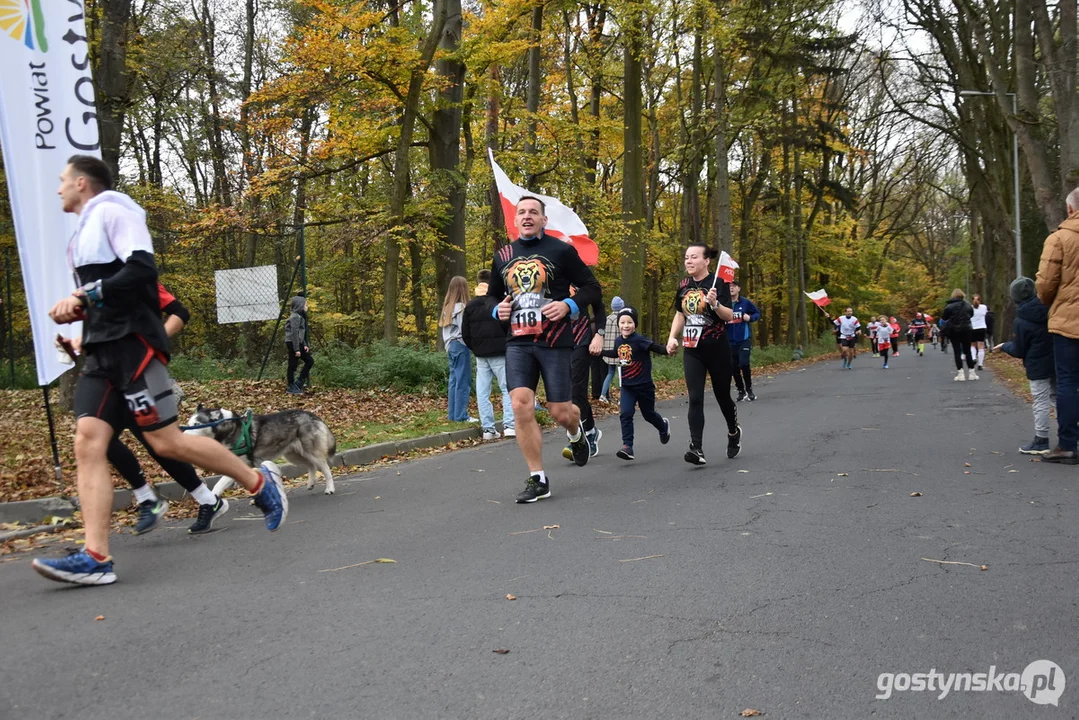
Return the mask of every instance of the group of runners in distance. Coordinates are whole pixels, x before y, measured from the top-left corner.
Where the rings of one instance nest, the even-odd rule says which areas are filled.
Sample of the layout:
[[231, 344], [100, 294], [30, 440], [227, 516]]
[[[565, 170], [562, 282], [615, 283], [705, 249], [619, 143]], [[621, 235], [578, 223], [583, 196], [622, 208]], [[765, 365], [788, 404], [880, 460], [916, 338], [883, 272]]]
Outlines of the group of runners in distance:
[[[906, 343], [919, 356], [924, 356], [926, 340], [946, 353], [950, 339], [954, 351], [957, 370], [956, 381], [980, 379], [975, 370], [982, 370], [988, 340], [991, 335], [992, 314], [977, 294], [973, 296], [973, 303], [967, 303], [963, 291], [955, 289], [939, 319], [923, 312], [916, 312], [906, 329]], [[902, 329], [897, 317], [882, 315], [873, 318], [864, 326], [854, 314], [852, 307], [847, 307], [842, 315], [834, 318], [825, 313], [833, 323], [836, 342], [840, 348], [842, 369], [852, 369], [852, 361], [856, 357], [859, 340], [868, 335], [873, 358], [883, 358], [882, 369], [889, 369], [889, 356], [898, 357]]]
[[[61, 559], [35, 559], [31, 566], [47, 579], [82, 585], [107, 585], [117, 581], [108, 541], [113, 492], [107, 452], [117, 436], [130, 429], [165, 463], [195, 466], [236, 479], [251, 495], [270, 531], [276, 531], [287, 519], [288, 500], [278, 467], [270, 461], [251, 469], [227, 447], [208, 437], [182, 433], [177, 422], [179, 401], [167, 369], [169, 332], [161, 319], [164, 306], [145, 211], [126, 195], [114, 191], [111, 171], [100, 159], [74, 155], [62, 172], [58, 192], [63, 210], [80, 216], [67, 255], [78, 289], [49, 312], [58, 325], [83, 320], [83, 335], [78, 345], [86, 360], [75, 391], [77, 483], [86, 536], [84, 548]], [[551, 481], [544, 469], [541, 432], [535, 416], [537, 385], [543, 379], [550, 416], [566, 430], [571, 460], [581, 467], [596, 453], [598, 436], [586, 398], [574, 402], [572, 356], [576, 342], [574, 328], [584, 323], [602, 337], [603, 306], [601, 286], [572, 246], [543, 232], [547, 222], [543, 201], [529, 195], [517, 203], [514, 221], [520, 237], [495, 253], [487, 295], [496, 300], [490, 315], [505, 324], [506, 368], [518, 444], [530, 474], [516, 502], [529, 503], [551, 497]], [[674, 290], [674, 314], [665, 346], [639, 336], [637, 310], [626, 306], [617, 315], [619, 337], [607, 351], [598, 343], [588, 343], [588, 353], [614, 359], [622, 370], [621, 419], [623, 445], [617, 456], [633, 460], [633, 417], [637, 407], [665, 445], [672, 436], [670, 421], [656, 413], [650, 354], [675, 354], [682, 344], [688, 400], [689, 445], [683, 458], [692, 465], [705, 465], [705, 381], [709, 377], [726, 423], [728, 459], [739, 455], [742, 434], [730, 388], [735, 364], [726, 324], [750, 322], [760, 316], [751, 302], [732, 298], [731, 287], [710, 266], [718, 251], [695, 243], [684, 250], [685, 276]], [[740, 398], [754, 399], [748, 367], [739, 386]], [[207, 497], [208, 519], [224, 510], [223, 500]], [[741, 333], [736, 348], [748, 366], [748, 332]]]

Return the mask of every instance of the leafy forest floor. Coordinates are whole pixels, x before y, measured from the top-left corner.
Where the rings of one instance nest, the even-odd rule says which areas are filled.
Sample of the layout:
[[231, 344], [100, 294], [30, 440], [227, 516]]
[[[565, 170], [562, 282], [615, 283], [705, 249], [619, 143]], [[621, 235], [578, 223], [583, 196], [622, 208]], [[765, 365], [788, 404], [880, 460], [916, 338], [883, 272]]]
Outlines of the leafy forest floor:
[[[354, 389], [318, 386], [302, 396], [287, 395], [280, 380], [213, 380], [204, 382], [181, 381], [184, 395], [181, 417], [183, 423], [199, 404], [241, 411], [249, 407], [262, 414], [293, 408], [305, 409], [323, 418], [335, 433], [338, 451], [389, 441], [406, 439], [466, 428], [470, 425], [446, 420], [446, 395], [432, 392], [405, 392], [389, 389]], [[76, 494], [73, 445], [74, 422], [71, 413], [53, 410], [63, 478], [58, 484], [54, 475], [48, 427], [40, 390], [2, 390], [0, 396], [0, 502]], [[666, 400], [684, 394], [680, 358], [659, 358], [656, 363], [657, 397]], [[798, 365], [834, 356], [821, 346], [800, 362], [769, 362], [767, 350], [755, 368], [755, 375], [772, 375]], [[124, 439], [136, 453], [150, 482], [161, 482], [169, 480], [141, 446], [128, 435]], [[595, 403], [592, 408], [598, 418], [617, 413], [618, 390], [611, 389], [611, 404]], [[496, 394], [492, 398], [497, 418], [501, 418], [501, 397]], [[125, 487], [124, 480], [114, 473], [115, 487]], [[469, 414], [479, 416], [473, 397]], [[342, 474], [361, 470], [357, 468], [343, 468]], [[541, 421], [551, 424], [545, 413], [541, 413]]]

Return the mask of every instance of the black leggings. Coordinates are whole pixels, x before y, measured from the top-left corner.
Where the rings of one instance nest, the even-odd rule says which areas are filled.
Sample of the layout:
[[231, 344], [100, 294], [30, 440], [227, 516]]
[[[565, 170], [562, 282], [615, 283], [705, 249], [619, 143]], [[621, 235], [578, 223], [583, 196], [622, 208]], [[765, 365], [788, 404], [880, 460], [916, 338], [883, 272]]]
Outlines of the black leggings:
[[[120, 433], [115, 433], [107, 447], [107, 459], [134, 490], [143, 487], [147, 482], [136, 456], [119, 438]], [[131, 431], [153, 458], [171, 477], [189, 493], [198, 488], [203, 483], [191, 464], [160, 456], [152, 448], [139, 429], [132, 427]]]
[[684, 372], [689, 398], [688, 419], [691, 437], [691, 443], [694, 447], [703, 449], [703, 432], [705, 423], [704, 404], [704, 389], [706, 376], [710, 377], [713, 391], [726, 421], [729, 433], [735, 433], [738, 427], [737, 407], [730, 395], [730, 386], [733, 374], [729, 344], [725, 336], [721, 336], [720, 340], [699, 349], [688, 349], [684, 351]]
[[[287, 381], [290, 386], [297, 382], [301, 385], [305, 384], [308, 380], [310, 371], [314, 364], [314, 359], [308, 350], [301, 349], [299, 357], [296, 355], [296, 351], [291, 343], [286, 343], [288, 357], [287, 376]], [[299, 378], [295, 379], [295, 372], [301, 361], [303, 362], [303, 367], [300, 372]]]
[[962, 370], [962, 358], [965, 357], [969, 369], [975, 368], [975, 363], [971, 354], [971, 340], [972, 334], [970, 330], [966, 330], [957, 333], [953, 333], [950, 339], [953, 348], [954, 360], [957, 370]]
[[573, 348], [571, 359], [571, 400], [578, 408], [580, 412], [580, 418], [582, 425], [586, 431], [591, 431], [594, 427], [594, 421], [588, 393], [588, 383], [592, 358], [589, 352], [588, 344]]

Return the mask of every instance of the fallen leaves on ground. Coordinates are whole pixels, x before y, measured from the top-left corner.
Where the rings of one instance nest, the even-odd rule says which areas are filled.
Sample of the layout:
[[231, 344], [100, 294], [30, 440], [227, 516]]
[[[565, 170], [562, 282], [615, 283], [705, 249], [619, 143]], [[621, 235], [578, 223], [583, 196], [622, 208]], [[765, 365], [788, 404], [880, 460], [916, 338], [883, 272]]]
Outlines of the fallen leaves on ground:
[[491, 652], [502, 655], [508, 654], [511, 651], [507, 649], [495, 649]]
[[921, 497], [922, 493], [918, 491], [915, 491], [910, 493], [910, 497]]
[[508, 601], [513, 601], [517, 600], [517, 596], [511, 594], [507, 594], [504, 598]]
[[751, 708], [747, 708], [740, 713], [740, 716], [745, 717], [753, 717], [760, 716], [763, 714], [759, 711]]
[[96, 621], [101, 621], [105, 620], [105, 616], [104, 615], [100, 615], [95, 618]]

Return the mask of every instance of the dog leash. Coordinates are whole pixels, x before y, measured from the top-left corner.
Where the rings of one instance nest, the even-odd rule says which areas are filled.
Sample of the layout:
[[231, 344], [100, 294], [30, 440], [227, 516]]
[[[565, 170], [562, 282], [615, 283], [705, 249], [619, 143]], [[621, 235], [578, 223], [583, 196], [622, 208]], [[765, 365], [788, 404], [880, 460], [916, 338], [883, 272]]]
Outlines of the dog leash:
[[223, 418], [219, 420], [197, 425], [185, 426], [180, 426], [180, 431], [194, 430], [215, 427], [225, 422], [238, 420], [241, 422], [240, 435], [236, 442], [232, 445], [231, 450], [236, 456], [245, 456], [253, 462], [254, 443], [252, 438], [253, 410], [249, 408], [241, 417]]

